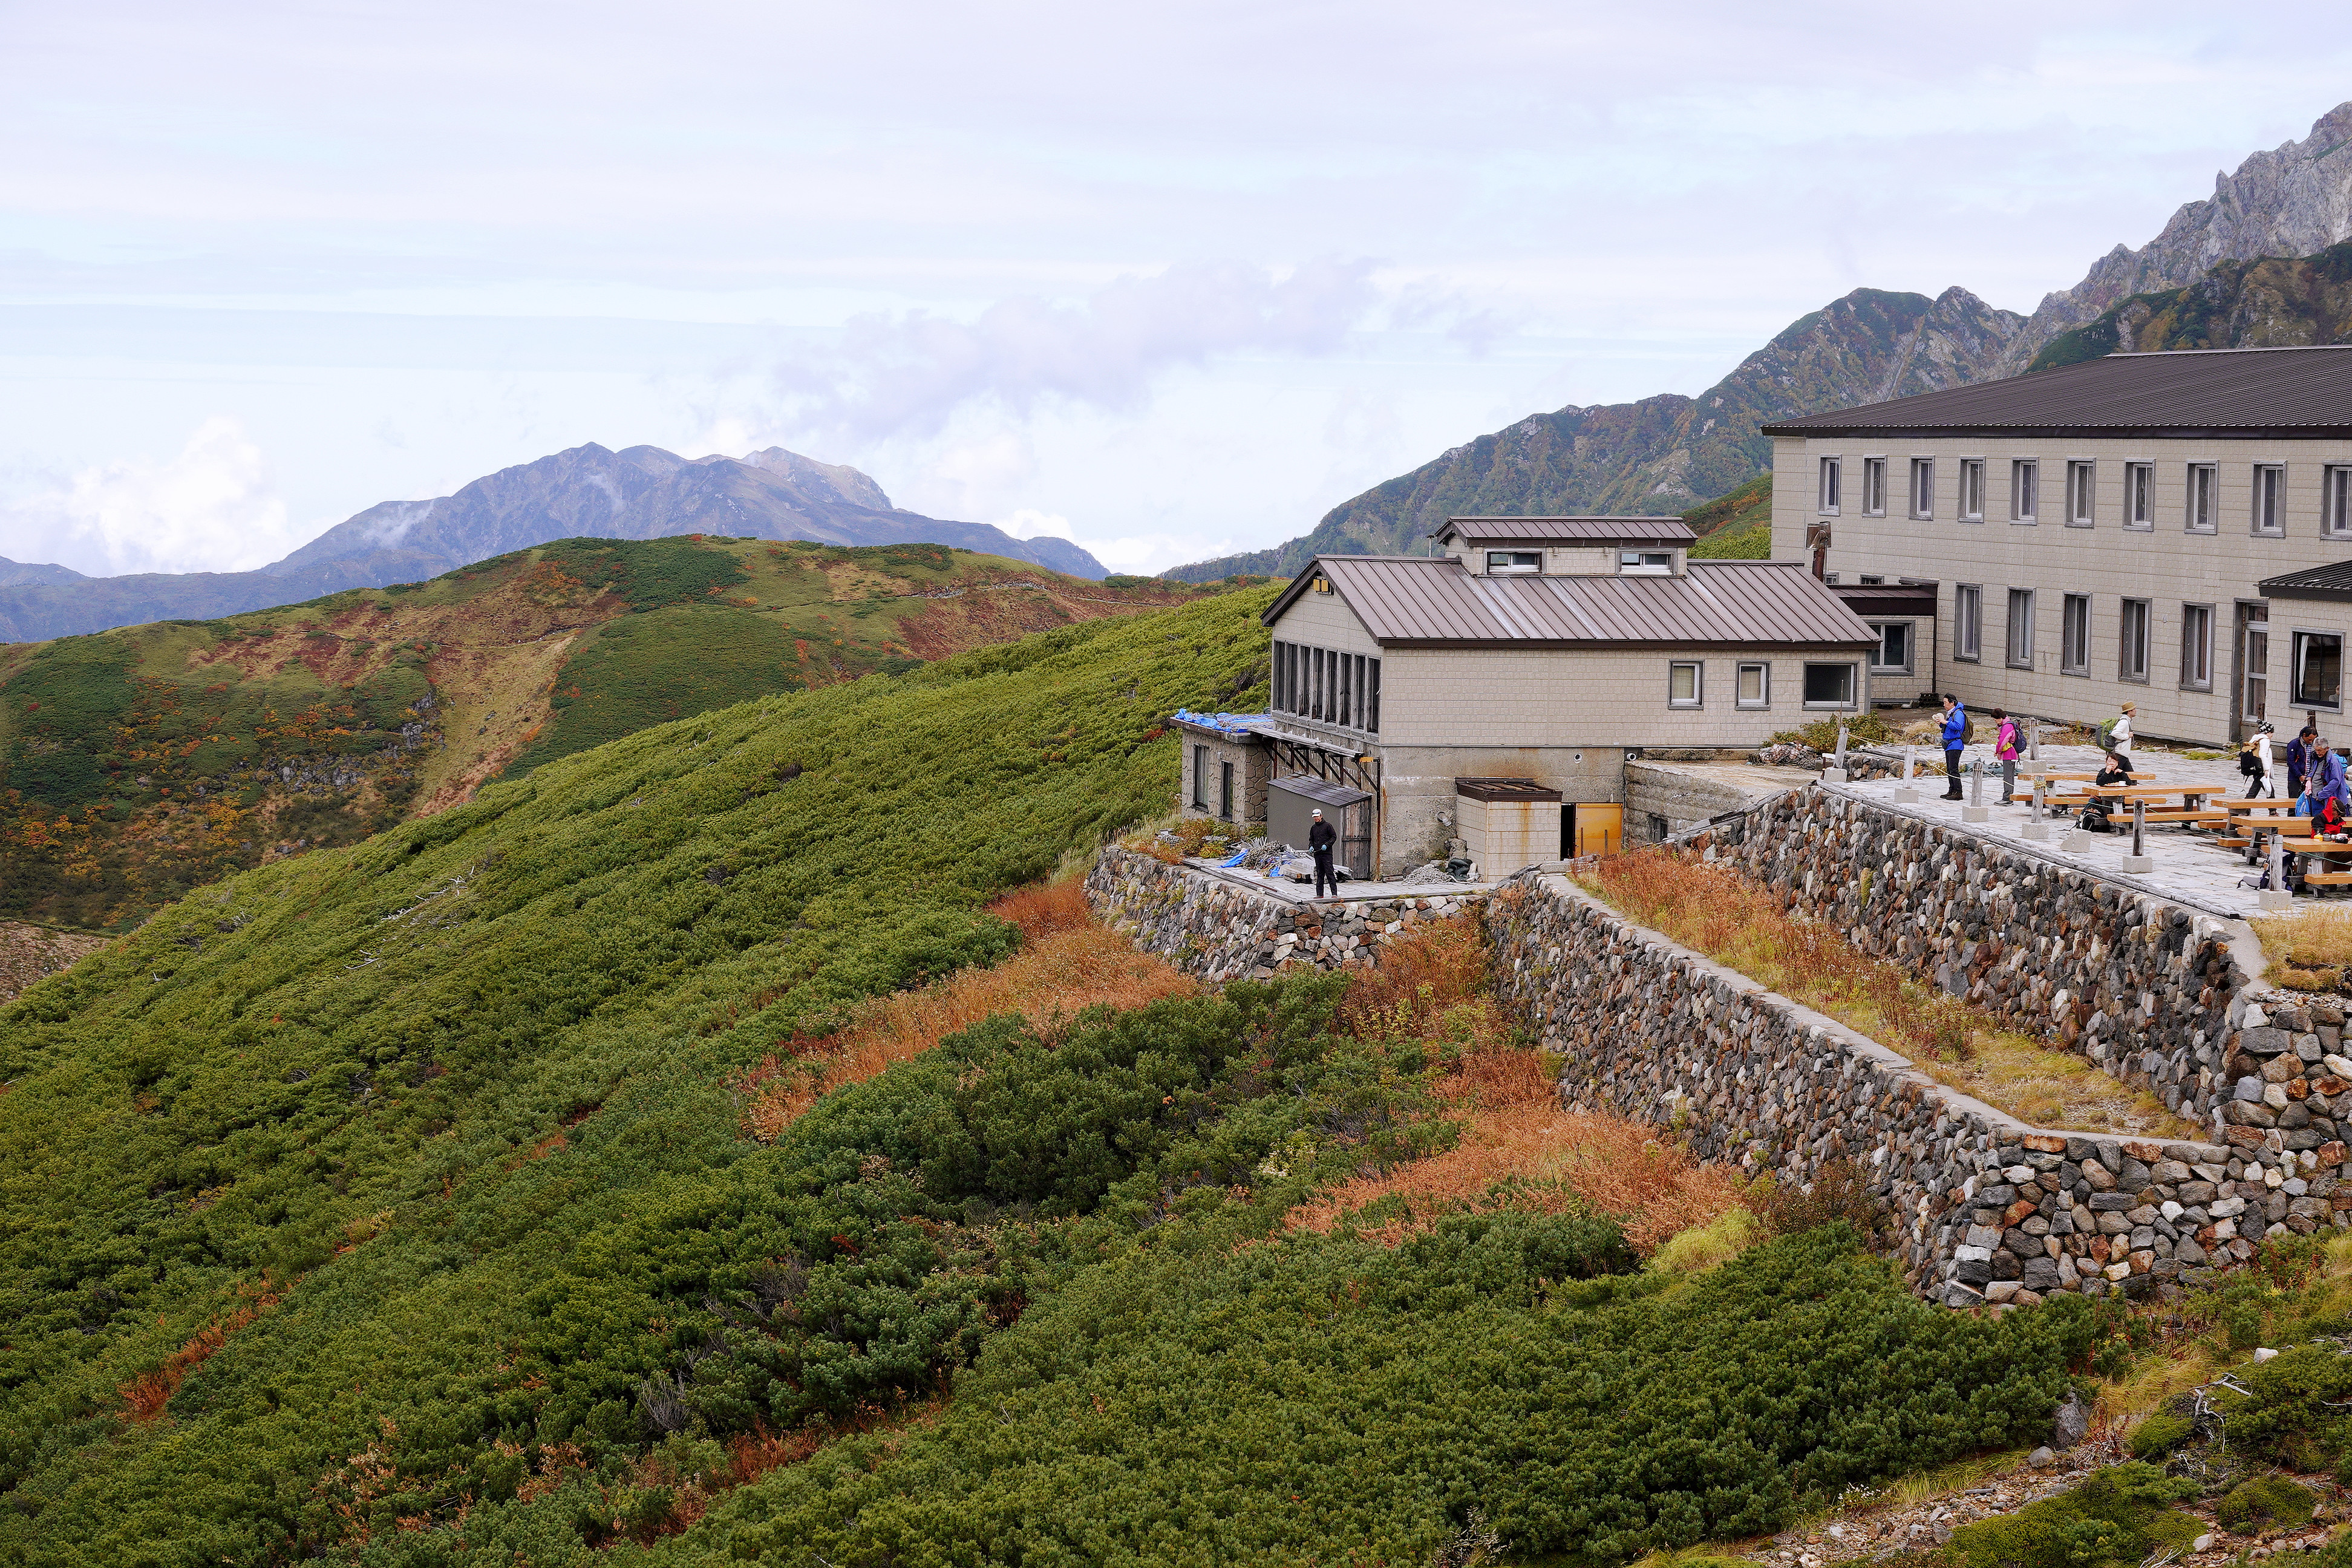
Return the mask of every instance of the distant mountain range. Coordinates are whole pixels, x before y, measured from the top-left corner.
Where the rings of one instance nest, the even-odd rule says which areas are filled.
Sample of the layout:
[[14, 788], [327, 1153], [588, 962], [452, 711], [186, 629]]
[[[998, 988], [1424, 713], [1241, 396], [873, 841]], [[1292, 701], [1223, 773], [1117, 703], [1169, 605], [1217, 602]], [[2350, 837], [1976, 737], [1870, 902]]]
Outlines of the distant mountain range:
[[2157, 237], [2137, 250], [2118, 245], [2072, 288], [2048, 294], [2030, 317], [1995, 309], [1958, 286], [1936, 298], [1861, 289], [1792, 323], [1696, 399], [1666, 394], [1627, 404], [1566, 407], [1481, 437], [1333, 508], [1310, 533], [1273, 548], [1181, 566], [1163, 575], [1197, 584], [1241, 572], [1289, 575], [1318, 553], [1418, 552], [1428, 531], [1451, 514], [1682, 513], [1768, 470], [1770, 443], [1756, 428], [1770, 420], [2021, 374], [2032, 366], [2095, 356], [2127, 340], [2142, 348], [2337, 341], [2348, 310], [2325, 253], [2352, 237], [2352, 101], [2321, 117], [2306, 139], [2249, 156], [2233, 174], [2217, 174], [2213, 197], [2182, 205]]
[[519, 549], [583, 535], [638, 540], [690, 533], [855, 545], [929, 542], [1031, 562], [1069, 574], [1100, 581], [1107, 570], [1087, 550], [1057, 539], [1017, 540], [991, 525], [943, 521], [894, 508], [876, 481], [851, 467], [825, 465], [775, 447], [738, 459], [716, 455], [691, 460], [647, 445], [614, 452], [593, 443], [478, 479], [446, 498], [382, 503], [352, 517], [278, 562], [247, 573], [153, 574], [93, 578], [57, 566], [0, 562], [0, 641], [26, 642], [165, 619], [209, 618], [302, 601], [350, 588], [417, 581]]

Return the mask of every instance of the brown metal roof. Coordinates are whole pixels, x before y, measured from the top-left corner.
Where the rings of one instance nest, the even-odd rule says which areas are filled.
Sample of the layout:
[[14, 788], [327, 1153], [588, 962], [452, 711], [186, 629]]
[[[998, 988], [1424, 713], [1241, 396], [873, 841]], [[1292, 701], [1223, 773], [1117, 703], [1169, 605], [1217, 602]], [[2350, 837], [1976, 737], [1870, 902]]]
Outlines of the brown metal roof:
[[1858, 616], [1883, 615], [1923, 615], [1933, 616], [1937, 614], [1939, 584], [1931, 582], [1898, 584], [1838, 584], [1830, 586], [1830, 591]]
[[2352, 601], [2352, 562], [2340, 562], [2264, 579], [2258, 584], [2258, 591], [2265, 597], [2295, 599]]
[[1698, 536], [1689, 524], [1674, 516], [1506, 517], [1453, 517], [1429, 532], [1429, 537], [1439, 538], [1450, 531], [1458, 533], [1465, 542], [1576, 542], [1618, 543], [1689, 544]]
[[1874, 645], [1876, 638], [1831, 591], [1797, 563], [1691, 562], [1686, 575], [1476, 576], [1450, 558], [1323, 556], [1310, 563], [1262, 616], [1269, 626], [1319, 576], [1328, 579], [1372, 637], [1385, 647], [1851, 647]]
[[2120, 353], [2063, 368], [1771, 423], [1759, 426], [1764, 435], [1950, 435], [1981, 431], [2055, 437], [2126, 433], [2156, 437], [2260, 438], [2352, 436], [2352, 344], [2315, 347]]
[[1489, 803], [1535, 802], [1539, 803], [1561, 802], [1565, 798], [1561, 791], [1538, 784], [1530, 780], [1496, 777], [1458, 777], [1454, 780], [1457, 795]]

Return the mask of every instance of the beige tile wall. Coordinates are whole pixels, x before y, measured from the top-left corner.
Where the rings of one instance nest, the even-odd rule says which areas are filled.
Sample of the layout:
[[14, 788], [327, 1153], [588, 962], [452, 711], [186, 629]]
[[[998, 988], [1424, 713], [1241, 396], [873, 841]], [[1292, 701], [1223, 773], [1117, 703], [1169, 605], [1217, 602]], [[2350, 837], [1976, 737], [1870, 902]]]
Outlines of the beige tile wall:
[[[1866, 665], [1866, 655], [1767, 656], [1726, 649], [1612, 652], [1391, 649], [1383, 658], [1382, 742], [1395, 744], [1444, 746], [1509, 744], [1542, 747], [1755, 747], [1773, 735], [1823, 714], [1801, 705], [1802, 666], [1812, 659]], [[1685, 658], [1704, 662], [1703, 708], [1686, 710], [1668, 707], [1669, 663]], [[1750, 710], [1735, 706], [1737, 665], [1759, 659], [1771, 667], [1769, 708]], [[1860, 672], [1858, 695], [1867, 697], [1866, 668]]]
[[1298, 595], [1278, 618], [1270, 635], [1274, 639], [1350, 653], [1383, 657], [1382, 651], [1337, 592], [1324, 595], [1310, 590]]

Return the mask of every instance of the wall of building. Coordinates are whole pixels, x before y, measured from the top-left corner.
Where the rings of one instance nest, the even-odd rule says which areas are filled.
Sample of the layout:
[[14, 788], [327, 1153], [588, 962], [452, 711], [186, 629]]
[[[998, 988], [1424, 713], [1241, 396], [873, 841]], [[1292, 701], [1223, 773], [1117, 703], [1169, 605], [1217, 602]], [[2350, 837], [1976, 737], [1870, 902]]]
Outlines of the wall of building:
[[1381, 748], [1382, 781], [1378, 874], [1389, 878], [1444, 856], [1446, 842], [1458, 832], [1455, 779], [1466, 777], [1522, 778], [1561, 792], [1567, 803], [1621, 803], [1624, 798], [1624, 752], [1617, 747], [1412, 746], [1385, 744]]
[[[1889, 515], [1870, 518], [1849, 505], [1833, 520], [1826, 567], [1849, 584], [1863, 573], [1938, 581], [1943, 679], [1967, 700], [2063, 719], [2094, 720], [2112, 714], [2126, 699], [2138, 702], [2141, 733], [2211, 743], [2231, 742], [2239, 676], [2235, 606], [2259, 600], [2254, 584], [2266, 577], [2342, 560], [2352, 542], [2319, 534], [2321, 474], [2327, 465], [2352, 463], [2352, 441], [1941, 438], [1906, 440], [1824, 437], [1776, 437], [1772, 536], [1775, 559], [1803, 559], [1806, 528], [1817, 522], [1817, 461], [1825, 455], [1844, 458], [1847, 500], [1858, 499], [1861, 459], [1884, 454], [1889, 462]], [[2215, 617], [2212, 689], [2183, 690], [2179, 675], [2184, 605], [2212, 605]], [[2067, 593], [2092, 598], [2089, 673], [2072, 676], [2060, 670], [2061, 603]], [[2152, 620], [2147, 683], [2121, 679], [2121, 602], [2148, 599]], [[2286, 465], [2283, 535], [2256, 535], [2252, 529], [2253, 465], [2273, 461]], [[2035, 590], [2033, 668], [2011, 668], [2005, 664], [2007, 593], [2011, 587]], [[2218, 465], [2214, 531], [2191, 533], [2184, 528], [2188, 464]], [[1955, 586], [1978, 584], [1985, 595], [1980, 657], [1974, 663], [1956, 658]], [[2126, 463], [2156, 465], [2154, 526], [2140, 531], [2124, 527]], [[2064, 517], [2067, 461], [2093, 461], [2097, 479], [2092, 525], [2071, 527]], [[2039, 460], [2039, 521], [2009, 521], [2012, 460]], [[1910, 459], [1935, 460], [1935, 518], [1922, 521], [1903, 513]], [[2268, 667], [2271, 718], [2284, 733], [2300, 726], [2285, 700], [2285, 640], [2274, 627]], [[1960, 458], [1986, 459], [1985, 521], [1958, 521]]]
[[1468, 847], [1478, 878], [1498, 880], [1533, 864], [1557, 862], [1564, 851], [1562, 802], [1487, 801], [1456, 795], [1457, 834]]
[[1233, 814], [1223, 817], [1251, 837], [1263, 835], [1266, 819], [1266, 793], [1273, 768], [1270, 748], [1262, 741], [1236, 741], [1214, 731], [1178, 726], [1182, 742], [1178, 805], [1181, 812], [1222, 816], [1222, 766], [1229, 762], [1234, 769], [1234, 799]]

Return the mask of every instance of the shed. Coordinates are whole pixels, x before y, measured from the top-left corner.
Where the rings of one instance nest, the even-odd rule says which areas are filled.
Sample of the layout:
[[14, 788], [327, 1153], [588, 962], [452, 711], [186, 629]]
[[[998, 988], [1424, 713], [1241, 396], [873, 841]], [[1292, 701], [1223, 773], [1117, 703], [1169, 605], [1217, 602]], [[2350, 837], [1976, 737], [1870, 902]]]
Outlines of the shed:
[[1457, 829], [1483, 880], [1499, 880], [1529, 865], [1561, 858], [1563, 792], [1523, 778], [1468, 777], [1455, 779]]
[[1320, 808], [1339, 835], [1334, 859], [1357, 880], [1371, 878], [1372, 796], [1369, 792], [1307, 774], [1293, 773], [1272, 780], [1267, 795], [1267, 836], [1275, 841], [1305, 848], [1314, 810]]

